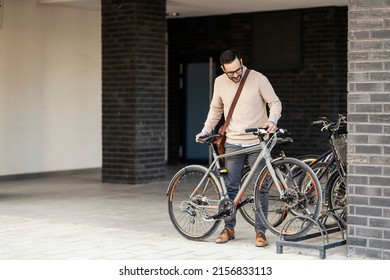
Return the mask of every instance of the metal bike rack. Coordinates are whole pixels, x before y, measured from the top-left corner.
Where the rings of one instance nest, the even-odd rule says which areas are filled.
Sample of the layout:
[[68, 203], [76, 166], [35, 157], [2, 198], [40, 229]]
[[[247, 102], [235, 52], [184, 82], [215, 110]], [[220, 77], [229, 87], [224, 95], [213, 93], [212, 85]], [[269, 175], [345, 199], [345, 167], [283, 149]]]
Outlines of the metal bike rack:
[[[344, 220], [343, 220], [334, 213], [330, 211], [326, 211], [318, 220], [314, 220], [314, 219], [308, 216], [298, 216], [294, 217], [287, 222], [282, 229], [279, 236], [280, 240], [276, 241], [277, 250], [277, 254], [283, 254], [283, 247], [286, 246], [309, 249], [314, 249], [319, 250], [320, 258], [325, 260], [326, 256], [326, 250], [336, 247], [341, 246], [346, 244], [346, 236], [345, 232], [346, 228], [346, 224]], [[292, 222], [299, 218], [304, 223], [305, 221], [309, 221], [313, 223], [313, 227], [317, 228], [317, 232], [307, 234], [301, 237], [295, 238], [288, 238], [288, 236], [283, 236], [282, 232], [286, 232], [292, 223]], [[331, 242], [329, 240], [329, 234], [335, 233], [337, 232], [341, 232], [341, 239], [337, 241]], [[317, 237], [321, 237], [321, 241], [320, 244], [316, 243], [300, 242], [315, 238]], [[335, 220], [335, 226], [328, 227], [324, 224], [330, 219]]]

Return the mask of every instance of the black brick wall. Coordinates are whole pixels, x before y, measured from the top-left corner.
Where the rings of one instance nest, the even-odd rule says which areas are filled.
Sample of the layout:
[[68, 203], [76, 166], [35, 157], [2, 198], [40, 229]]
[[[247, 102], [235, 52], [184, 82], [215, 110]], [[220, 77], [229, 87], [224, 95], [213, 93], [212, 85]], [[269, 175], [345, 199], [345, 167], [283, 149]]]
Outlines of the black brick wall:
[[165, 1], [157, 0], [102, 0], [102, 85], [103, 89], [102, 102], [103, 161], [102, 168], [102, 178], [104, 182], [127, 183], [137, 183], [149, 181], [164, 177], [165, 171], [165, 77], [166, 21], [165, 14], [166, 6]]
[[[282, 127], [287, 128], [293, 135], [295, 143], [289, 148], [288, 153], [295, 156], [323, 152], [327, 147], [326, 136], [320, 132], [318, 127], [311, 127], [310, 122], [319, 116], [327, 116], [335, 119], [338, 113], [347, 113], [347, 7], [327, 7], [301, 10], [302, 20], [301, 40], [302, 52], [302, 69], [294, 70], [267, 71], [260, 69], [256, 69], [266, 75], [273, 85], [283, 104], [282, 118], [278, 124]], [[183, 109], [183, 94], [179, 87], [179, 64], [188, 60], [202, 59], [206, 62], [211, 55], [217, 63], [220, 52], [227, 48], [233, 47], [239, 50], [243, 56], [244, 64], [251, 68], [252, 46], [252, 19], [257, 13], [168, 20], [169, 48], [169, 79], [168, 83], [169, 95], [169, 163], [176, 163], [180, 161], [179, 150], [181, 142], [180, 131], [184, 114]], [[278, 21], [277, 16], [283, 16], [282, 12], [276, 12], [274, 22]]]
[[390, 1], [350, 0], [349, 11], [348, 62], [348, 118], [349, 122], [348, 149], [348, 161], [349, 165], [348, 174], [349, 209], [348, 224], [348, 254], [381, 259], [390, 259], [390, 171], [390, 147], [390, 78]]

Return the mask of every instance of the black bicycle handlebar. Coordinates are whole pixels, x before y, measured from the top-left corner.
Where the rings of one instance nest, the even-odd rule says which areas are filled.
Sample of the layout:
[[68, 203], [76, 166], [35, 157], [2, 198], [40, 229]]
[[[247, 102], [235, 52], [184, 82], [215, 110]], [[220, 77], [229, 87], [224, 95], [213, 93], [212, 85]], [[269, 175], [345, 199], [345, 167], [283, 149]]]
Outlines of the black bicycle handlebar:
[[219, 134], [214, 134], [210, 135], [209, 134], [202, 136], [198, 137], [198, 140], [204, 143], [208, 143], [213, 141], [215, 139], [221, 137], [221, 135]]
[[[339, 113], [337, 121], [332, 121], [330, 120], [326, 117], [319, 117], [318, 120], [311, 122], [312, 125], [321, 125], [323, 126], [321, 130], [321, 131], [326, 130], [330, 132], [331, 133], [339, 132], [340, 128], [342, 128], [342, 124], [343, 125], [345, 126], [346, 122], [346, 119], [344, 115], [340, 114]], [[344, 128], [343, 128], [344, 130], [346, 129]]]
[[316, 121], [311, 122], [312, 125], [317, 125], [322, 124], [325, 122], [321, 120], [318, 120]]
[[265, 133], [263, 134], [267, 133], [266, 129], [262, 128], [249, 128], [244, 130], [246, 131], [244, 132], [249, 133]]

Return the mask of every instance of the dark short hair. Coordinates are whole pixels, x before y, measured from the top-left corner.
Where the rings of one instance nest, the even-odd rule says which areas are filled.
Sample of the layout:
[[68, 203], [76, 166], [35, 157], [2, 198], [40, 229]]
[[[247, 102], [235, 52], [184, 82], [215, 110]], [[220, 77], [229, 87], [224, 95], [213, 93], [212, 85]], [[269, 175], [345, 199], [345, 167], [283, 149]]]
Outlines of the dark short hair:
[[241, 57], [238, 51], [234, 49], [229, 49], [222, 52], [222, 54], [220, 56], [220, 62], [222, 66], [225, 64], [231, 63], [232, 62], [233, 62], [237, 57], [240, 61]]

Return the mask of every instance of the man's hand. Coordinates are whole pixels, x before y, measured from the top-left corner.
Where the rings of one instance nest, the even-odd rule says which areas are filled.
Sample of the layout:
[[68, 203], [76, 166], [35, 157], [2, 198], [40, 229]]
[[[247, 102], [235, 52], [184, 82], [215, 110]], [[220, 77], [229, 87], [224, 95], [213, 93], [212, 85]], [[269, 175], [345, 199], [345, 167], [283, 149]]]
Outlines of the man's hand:
[[195, 141], [200, 143], [203, 142], [199, 140], [199, 138], [207, 135], [206, 133], [200, 132], [202, 133], [198, 133], [195, 138]]
[[274, 122], [270, 121], [268, 121], [264, 124], [264, 128], [267, 128], [267, 132], [273, 132], [277, 130], [277, 127]]

